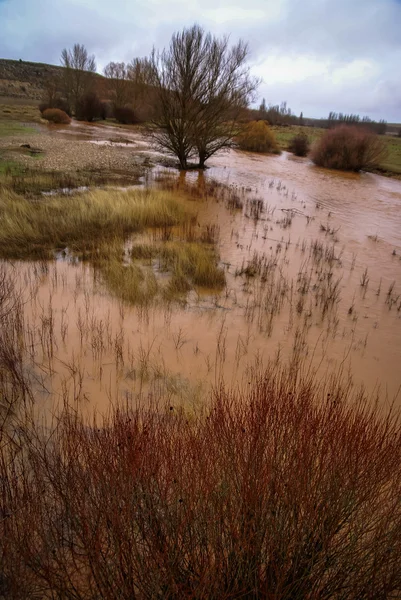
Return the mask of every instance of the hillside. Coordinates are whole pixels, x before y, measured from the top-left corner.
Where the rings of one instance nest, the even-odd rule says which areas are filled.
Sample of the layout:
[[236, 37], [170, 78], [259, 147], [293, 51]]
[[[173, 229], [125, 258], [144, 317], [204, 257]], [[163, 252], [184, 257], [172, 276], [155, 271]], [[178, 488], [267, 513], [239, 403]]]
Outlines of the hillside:
[[[38, 101], [43, 97], [43, 93], [47, 83], [59, 76], [63, 72], [63, 67], [49, 64], [12, 60], [4, 59], [0, 59], [0, 97], [4, 97]], [[97, 74], [101, 94], [103, 91], [101, 83], [104, 79], [102, 76]]]
[[29, 62], [12, 60], [0, 59], [0, 96], [5, 96], [13, 98], [18, 98], [34, 100], [40, 100], [43, 94], [43, 91], [47, 82], [60, 74], [63, 68], [59, 66]]

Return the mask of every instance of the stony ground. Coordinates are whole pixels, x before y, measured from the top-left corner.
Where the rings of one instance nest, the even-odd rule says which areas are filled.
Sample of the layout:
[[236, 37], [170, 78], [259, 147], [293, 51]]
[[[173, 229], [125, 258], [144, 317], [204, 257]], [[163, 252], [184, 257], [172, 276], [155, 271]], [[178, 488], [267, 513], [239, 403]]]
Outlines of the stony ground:
[[86, 169], [128, 171], [135, 167], [141, 166], [149, 162], [149, 153], [151, 148], [140, 134], [108, 127], [100, 127], [81, 124], [75, 127], [53, 128], [46, 126], [37, 126], [37, 133], [33, 134], [30, 128], [27, 134], [20, 133], [0, 138], [0, 150], [6, 158], [20, 162], [27, 166], [44, 170], [71, 171]]

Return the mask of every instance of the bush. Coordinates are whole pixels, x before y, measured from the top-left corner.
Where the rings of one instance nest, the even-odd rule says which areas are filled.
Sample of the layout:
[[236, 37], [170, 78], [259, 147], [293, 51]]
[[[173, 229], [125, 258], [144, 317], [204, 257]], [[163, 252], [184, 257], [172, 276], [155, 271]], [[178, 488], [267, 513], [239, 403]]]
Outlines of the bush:
[[312, 154], [312, 159], [315, 164], [322, 167], [343, 170], [356, 171], [377, 166], [382, 159], [385, 153], [385, 147], [382, 141], [374, 134], [361, 128], [353, 126], [340, 126], [326, 132], [314, 147]]
[[56, 108], [61, 110], [71, 117], [71, 111], [67, 101], [60, 97], [56, 97], [50, 101], [46, 100], [40, 103], [38, 107], [43, 116], [44, 111], [50, 108]]
[[248, 151], [265, 153], [269, 152], [278, 153], [278, 147], [274, 134], [265, 121], [253, 121], [248, 124], [237, 138], [237, 142], [240, 149]]
[[115, 107], [114, 111], [114, 115], [117, 121], [124, 124], [135, 124], [139, 121], [137, 117], [136, 113], [132, 107], [128, 106], [122, 107]]
[[305, 157], [309, 153], [310, 145], [309, 139], [305, 132], [300, 132], [292, 138], [289, 144], [288, 150], [297, 156], [301, 157]]
[[117, 409], [104, 423], [90, 427], [67, 408], [53, 432], [18, 429], [18, 443], [4, 445], [0, 460], [0, 555], [9, 598], [52, 597], [80, 600], [149, 598], [182, 599], [329, 599], [396, 598], [401, 586], [401, 504], [401, 466], [400, 423], [395, 414], [381, 415], [377, 405], [369, 406], [361, 395], [351, 398], [349, 386], [333, 379], [317, 385], [307, 378], [272, 368], [263, 375], [250, 374], [251, 384], [242, 394], [219, 387], [203, 415], [189, 414], [174, 407], [148, 405], [128, 413]]
[[43, 118], [53, 123], [60, 124], [70, 124], [71, 120], [67, 113], [62, 110], [55, 108], [49, 108], [44, 110], [42, 114]]
[[102, 118], [103, 110], [102, 104], [99, 98], [95, 92], [89, 92], [85, 94], [78, 100], [76, 108], [76, 119], [81, 120], [92, 122], [93, 120]]

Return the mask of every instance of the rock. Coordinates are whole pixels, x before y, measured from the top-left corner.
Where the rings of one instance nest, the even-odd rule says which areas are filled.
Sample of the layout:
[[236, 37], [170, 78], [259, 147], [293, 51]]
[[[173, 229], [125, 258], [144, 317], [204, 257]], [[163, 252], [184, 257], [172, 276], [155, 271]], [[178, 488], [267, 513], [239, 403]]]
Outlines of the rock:
[[31, 147], [31, 145], [29, 144], [24, 143], [26, 144], [21, 144], [20, 148], [21, 147], [22, 148], [26, 148], [30, 149]]

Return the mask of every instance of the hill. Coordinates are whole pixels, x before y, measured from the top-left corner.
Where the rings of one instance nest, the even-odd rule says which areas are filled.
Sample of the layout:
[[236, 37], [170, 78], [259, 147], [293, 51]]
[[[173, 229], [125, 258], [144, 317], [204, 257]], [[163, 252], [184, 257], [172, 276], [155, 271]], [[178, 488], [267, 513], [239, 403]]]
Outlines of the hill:
[[[42, 99], [47, 83], [61, 75], [64, 68], [60, 66], [52, 65], [48, 64], [4, 59], [0, 59], [0, 97], [38, 101]], [[101, 94], [104, 90], [102, 84], [104, 80], [103, 76], [96, 74]]]
[[63, 69], [61, 66], [30, 62], [2, 59], [0, 59], [0, 96], [33, 100], [41, 100], [47, 82], [58, 76]]

